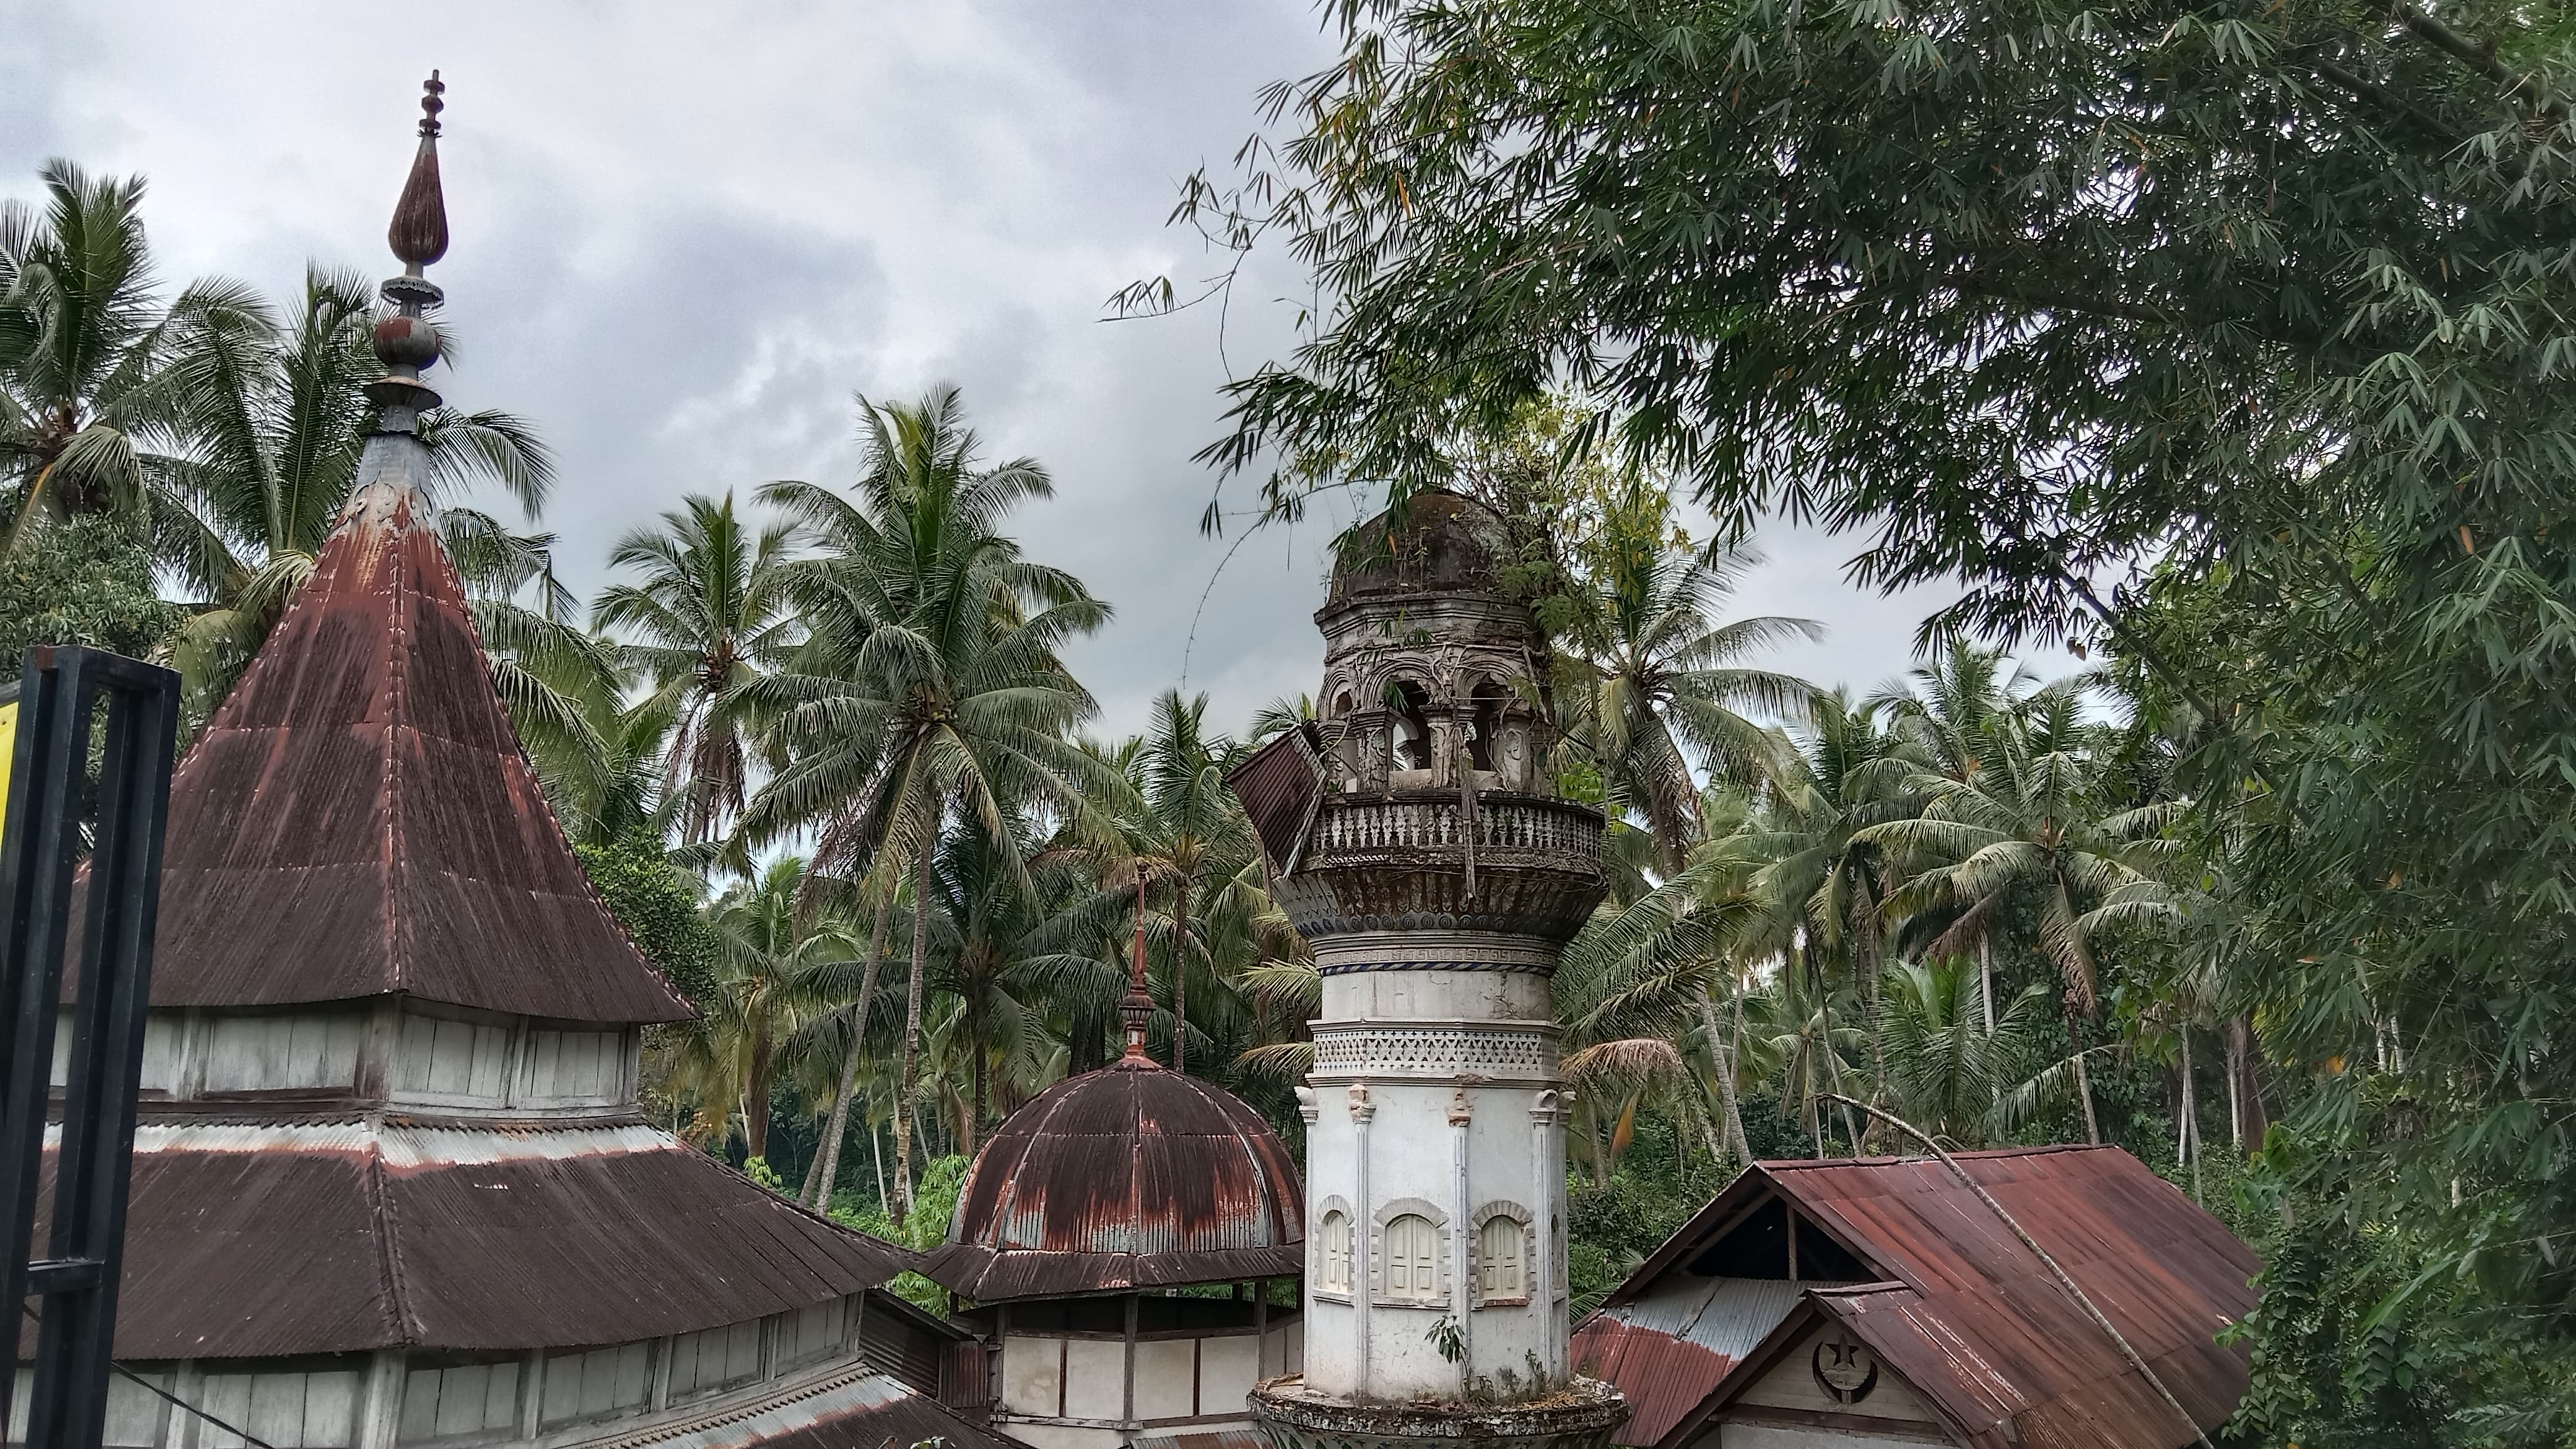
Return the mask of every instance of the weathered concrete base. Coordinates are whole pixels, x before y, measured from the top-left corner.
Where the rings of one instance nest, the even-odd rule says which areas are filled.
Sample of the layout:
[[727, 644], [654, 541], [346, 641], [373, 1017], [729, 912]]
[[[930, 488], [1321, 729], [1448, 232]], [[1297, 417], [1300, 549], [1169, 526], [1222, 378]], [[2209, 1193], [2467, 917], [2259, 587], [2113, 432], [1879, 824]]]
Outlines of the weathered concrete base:
[[1357, 1404], [1310, 1392], [1300, 1377], [1282, 1377], [1258, 1385], [1248, 1401], [1254, 1417], [1274, 1449], [1524, 1449], [1607, 1449], [1612, 1433], [1628, 1418], [1628, 1405], [1615, 1386], [1581, 1377], [1540, 1399], [1512, 1405], [1442, 1404]]

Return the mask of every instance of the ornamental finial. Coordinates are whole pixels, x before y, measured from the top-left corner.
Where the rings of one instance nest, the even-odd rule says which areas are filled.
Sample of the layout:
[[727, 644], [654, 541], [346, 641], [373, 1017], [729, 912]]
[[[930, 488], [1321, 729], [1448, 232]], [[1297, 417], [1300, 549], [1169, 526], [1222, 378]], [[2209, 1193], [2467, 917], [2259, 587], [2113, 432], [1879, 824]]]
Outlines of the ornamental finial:
[[1151, 1068], [1160, 1066], [1148, 1054], [1146, 1039], [1153, 1008], [1147, 985], [1145, 932], [1146, 886], [1144, 870], [1140, 861], [1136, 877], [1136, 919], [1131, 956], [1131, 977], [1129, 989], [1121, 1003], [1120, 1013], [1126, 1029], [1126, 1054], [1119, 1065], [1129, 1068]]
[[374, 351], [387, 373], [368, 387], [369, 396], [384, 410], [379, 426], [390, 431], [409, 432], [418, 413], [440, 405], [440, 395], [421, 381], [421, 372], [440, 359], [440, 337], [423, 312], [443, 301], [443, 292], [424, 277], [424, 268], [444, 257], [449, 240], [437, 152], [444, 87], [435, 69], [423, 84], [418, 148], [387, 233], [391, 250], [405, 265], [404, 273], [383, 283], [382, 295], [396, 310], [376, 325], [373, 336]]
[[396, 207], [388, 238], [392, 251], [417, 274], [419, 269], [439, 260], [447, 250], [448, 236], [436, 145], [441, 129], [438, 115], [445, 108], [441, 97], [445, 88], [435, 70], [424, 84], [418, 133], [420, 140], [414, 163]]

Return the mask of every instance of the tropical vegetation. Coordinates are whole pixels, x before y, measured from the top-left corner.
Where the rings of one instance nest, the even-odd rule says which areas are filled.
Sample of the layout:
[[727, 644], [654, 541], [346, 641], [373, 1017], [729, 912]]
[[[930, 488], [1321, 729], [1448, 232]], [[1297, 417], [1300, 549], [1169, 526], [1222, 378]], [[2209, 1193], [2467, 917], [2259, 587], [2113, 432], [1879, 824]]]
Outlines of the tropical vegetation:
[[[2255, 1241], [2266, 1259], [2240, 1436], [2273, 1443], [2564, 1444], [2576, 1435], [2575, 737], [2564, 702], [2576, 673], [2576, 405], [2566, 383], [2576, 299], [2576, 31], [2552, 8], [2298, 0], [2094, 8], [2047, 0], [1914, 10], [1866, 0], [1357, 0], [1330, 8], [1336, 63], [1275, 87], [1237, 174], [1192, 176], [1178, 210], [1230, 262], [1278, 246], [1314, 273], [1298, 345], [1230, 384], [1228, 426], [1203, 457], [1278, 520], [1343, 487], [1382, 501], [1445, 486], [1493, 507], [1514, 549], [1504, 571], [1547, 635], [1518, 689], [1554, 713], [1557, 787], [1608, 815], [1609, 892], [1554, 982], [1570, 1078], [1573, 1287], [1589, 1304], [1747, 1160], [1903, 1149], [1864, 1104], [1959, 1147], [2086, 1140], [2124, 1145]], [[701, 1013], [653, 1038], [647, 1100], [661, 1120], [819, 1209], [917, 1244], [934, 1238], [975, 1145], [1050, 1082], [1109, 1060], [1131, 950], [1144, 952], [1154, 1053], [1249, 1099], [1293, 1142], [1320, 977], [1278, 908], [1226, 770], [1315, 708], [1292, 694], [1233, 724], [1173, 689], [1116, 739], [1068, 658], [1111, 609], [1022, 538], [1053, 481], [1037, 457], [993, 457], [955, 389], [860, 403], [856, 476], [707, 493], [620, 539], [587, 617], [555, 581], [552, 538], [462, 506], [495, 488], [534, 522], [553, 468], [535, 428], [501, 412], [421, 421], [496, 680], [601, 893]], [[0, 644], [88, 639], [178, 662], [202, 717], [257, 648], [346, 498], [368, 429], [365, 288], [324, 267], [282, 308], [221, 278], [163, 288], [141, 231], [142, 185], [52, 165], [40, 208], [0, 211]], [[1818, 627], [1743, 599], [1758, 528], [1784, 517], [1852, 537], [1860, 584], [1949, 589], [1904, 679], [1810, 682], [1775, 665]], [[1157, 278], [1116, 299], [1148, 313], [1188, 302]], [[2041, 645], [2086, 662], [2043, 680]]]

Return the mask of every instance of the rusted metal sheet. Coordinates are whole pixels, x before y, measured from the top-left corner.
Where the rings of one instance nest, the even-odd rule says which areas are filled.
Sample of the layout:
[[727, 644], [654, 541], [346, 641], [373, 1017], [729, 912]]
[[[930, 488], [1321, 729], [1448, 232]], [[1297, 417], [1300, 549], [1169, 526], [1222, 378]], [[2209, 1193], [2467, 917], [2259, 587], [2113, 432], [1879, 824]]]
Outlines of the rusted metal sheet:
[[[471, 1152], [386, 1144], [350, 1127], [346, 1145], [329, 1145], [323, 1128], [285, 1129], [286, 1145], [260, 1145], [265, 1128], [167, 1129], [170, 1145], [146, 1128], [135, 1158], [116, 1352], [123, 1359], [240, 1358], [349, 1352], [396, 1346], [473, 1350], [583, 1346], [686, 1332], [812, 1305], [882, 1283], [915, 1262], [912, 1254], [809, 1213], [666, 1137], [639, 1151], [625, 1144], [634, 1129], [554, 1133], [420, 1132], [418, 1138], [482, 1139]], [[591, 1151], [559, 1151], [555, 1137], [589, 1143]], [[489, 1141], [525, 1144], [527, 1152], [492, 1152]], [[211, 1146], [217, 1131], [239, 1140]]]
[[867, 1295], [860, 1339], [861, 1353], [875, 1366], [919, 1392], [942, 1397], [946, 1376], [943, 1364], [948, 1353], [971, 1337], [965, 1327], [931, 1314], [886, 1289], [871, 1289]]
[[690, 1008], [643, 960], [595, 895], [553, 816], [492, 685], [461, 585], [416, 492], [382, 483], [360, 492], [285, 616], [179, 768], [173, 785], [153, 987], [155, 1006], [236, 1006], [311, 1003], [401, 993], [458, 1005], [585, 1022], [666, 1022], [687, 1018]]
[[1691, 1342], [1607, 1316], [1595, 1316], [1579, 1328], [1572, 1341], [1572, 1357], [1578, 1371], [1619, 1386], [1629, 1405], [1630, 1417], [1613, 1435], [1614, 1444], [1652, 1446], [1712, 1391], [1736, 1360]]
[[1248, 1426], [1139, 1435], [1129, 1441], [1129, 1449], [1271, 1449], [1271, 1441], [1259, 1430]]
[[1022, 1443], [953, 1413], [935, 1400], [882, 1374], [860, 1373], [828, 1383], [819, 1390], [768, 1403], [752, 1411], [714, 1415], [702, 1420], [650, 1425], [621, 1436], [590, 1441], [585, 1449], [801, 1449], [887, 1449], [891, 1446], [938, 1444], [948, 1449], [1027, 1449]]
[[1579, 1370], [1620, 1386], [1630, 1402], [1631, 1417], [1613, 1434], [1614, 1443], [1653, 1446], [1715, 1389], [1731, 1367], [1752, 1351], [1774, 1327], [1796, 1309], [1808, 1285], [1780, 1280], [1707, 1278], [1677, 1272], [1649, 1286], [1639, 1297], [1594, 1314], [1579, 1327], [1572, 1342], [1572, 1358]]
[[922, 1271], [966, 1297], [983, 1302], [1295, 1275], [1303, 1264], [1303, 1190], [1295, 1165], [1284, 1146], [1254, 1111], [1214, 1084], [1133, 1059], [1057, 1083], [1012, 1116], [980, 1151], [967, 1179], [945, 1245], [926, 1254]]
[[1320, 750], [1310, 722], [1287, 731], [1254, 753], [1226, 775], [1226, 782], [1243, 806], [1273, 872], [1285, 875], [1294, 868], [1322, 797], [1322, 776], [1318, 760]]
[[[1796, 1283], [1804, 1301], [1790, 1315], [1770, 1317], [1762, 1345], [1744, 1354], [1654, 1442], [1680, 1445], [1759, 1373], [1760, 1363], [1822, 1314], [1846, 1325], [1979, 1444], [2166, 1449], [2193, 1436], [2023, 1243], [1939, 1163], [1920, 1158], [1765, 1162], [1747, 1171], [1607, 1299], [1602, 1317], [1642, 1331], [1685, 1285], [1711, 1283], [1691, 1269], [1754, 1205], [1777, 1195], [1884, 1281], [1857, 1286]], [[2204, 1428], [2230, 1417], [2249, 1380], [2244, 1348], [2219, 1346], [2216, 1336], [2251, 1310], [2259, 1258], [2213, 1217], [2117, 1147], [2055, 1147], [1960, 1154], [1961, 1164], [2064, 1266]], [[1611, 1381], [1658, 1406], [1667, 1386], [1622, 1368]]]

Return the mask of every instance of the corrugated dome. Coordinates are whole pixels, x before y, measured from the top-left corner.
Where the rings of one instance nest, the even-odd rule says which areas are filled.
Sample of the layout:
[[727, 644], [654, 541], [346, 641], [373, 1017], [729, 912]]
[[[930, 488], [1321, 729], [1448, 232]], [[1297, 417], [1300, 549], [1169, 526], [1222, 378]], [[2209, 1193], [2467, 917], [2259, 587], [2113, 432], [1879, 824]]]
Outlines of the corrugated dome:
[[1356, 526], [1339, 541], [1325, 609], [1368, 598], [1433, 593], [1507, 595], [1503, 574], [1514, 553], [1502, 518], [1480, 502], [1446, 490], [1425, 489], [1414, 492], [1399, 509], [1390, 509]]
[[966, 1298], [986, 1302], [1293, 1276], [1302, 1271], [1304, 1187], [1287, 1148], [1256, 1112], [1221, 1087], [1132, 1056], [1114, 1065], [1060, 1081], [1013, 1114], [978, 1152], [960, 1196], [945, 1245], [928, 1254], [923, 1272]]

